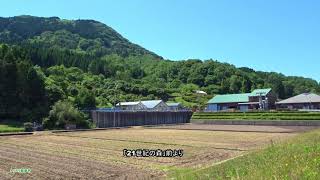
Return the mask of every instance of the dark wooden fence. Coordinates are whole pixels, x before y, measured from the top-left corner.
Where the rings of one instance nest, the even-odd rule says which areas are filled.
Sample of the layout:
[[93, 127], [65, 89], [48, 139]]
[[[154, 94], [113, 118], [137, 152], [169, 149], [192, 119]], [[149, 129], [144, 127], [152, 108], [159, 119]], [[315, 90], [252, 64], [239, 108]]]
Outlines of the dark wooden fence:
[[134, 112], [126, 111], [115, 111], [117, 112], [109, 111], [91, 111], [91, 116], [97, 128], [115, 127], [136, 126], [149, 125], [166, 124], [189, 123], [192, 115], [192, 111], [138, 111]]

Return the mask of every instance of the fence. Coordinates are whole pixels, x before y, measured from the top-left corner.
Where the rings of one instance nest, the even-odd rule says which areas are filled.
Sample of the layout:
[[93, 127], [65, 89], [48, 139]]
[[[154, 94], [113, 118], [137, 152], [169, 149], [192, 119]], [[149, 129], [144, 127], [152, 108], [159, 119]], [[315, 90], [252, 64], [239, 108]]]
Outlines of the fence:
[[116, 127], [134, 126], [149, 125], [166, 124], [189, 123], [192, 115], [192, 111], [135, 111], [137, 112], [131, 111], [92, 111], [91, 116], [97, 128]]

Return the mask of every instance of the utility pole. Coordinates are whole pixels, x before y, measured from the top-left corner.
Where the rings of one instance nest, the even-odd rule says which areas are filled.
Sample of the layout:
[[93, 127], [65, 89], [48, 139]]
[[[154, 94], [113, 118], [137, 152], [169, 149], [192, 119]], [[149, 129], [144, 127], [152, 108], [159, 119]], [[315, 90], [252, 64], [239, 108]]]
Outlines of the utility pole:
[[310, 96], [309, 95], [308, 93], [309, 104], [309, 108], [307, 109], [313, 109], [312, 105], [312, 101]]
[[264, 110], [265, 108], [264, 103], [262, 99], [262, 94], [264, 93], [258, 93], [259, 95], [259, 103], [260, 109]]
[[[113, 107], [114, 112], [113, 123], [113, 127], [117, 126], [116, 125], [116, 120], [115, 122], [116, 116], [116, 105], [117, 101], [118, 100], [114, 99], [114, 109]], [[115, 88], [115, 92], [116, 90], [117, 92], [118, 84], [116, 84]], [[119, 103], [119, 105], [120, 105], [120, 104]]]
[[100, 126], [99, 122], [99, 118], [98, 113], [95, 112], [95, 114], [97, 121], [97, 127], [95, 128], [99, 128]]
[[114, 115], [113, 122], [113, 127], [115, 127], [115, 119], [116, 113], [115, 115], [116, 111], [115, 113], [116, 107], [116, 101], [114, 101], [114, 109], [113, 107], [114, 111]]

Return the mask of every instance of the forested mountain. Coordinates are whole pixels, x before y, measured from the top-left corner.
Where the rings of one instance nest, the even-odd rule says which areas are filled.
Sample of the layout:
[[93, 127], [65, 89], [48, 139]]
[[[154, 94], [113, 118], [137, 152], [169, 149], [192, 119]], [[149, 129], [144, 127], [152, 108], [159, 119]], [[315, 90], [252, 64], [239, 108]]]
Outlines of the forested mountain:
[[[35, 120], [40, 121], [43, 117], [47, 117], [52, 105], [61, 99], [70, 102], [77, 108], [84, 109], [95, 107], [111, 107], [115, 102], [148, 99], [161, 99], [180, 102], [189, 107], [204, 105], [208, 99], [217, 94], [248, 92], [256, 88], [272, 88], [280, 99], [286, 98], [304, 92], [311, 92], [320, 93], [320, 86], [318, 82], [312, 79], [300, 77], [289, 77], [279, 73], [255, 71], [249, 68], [237, 68], [232, 65], [214, 60], [192, 60], [176, 61], [164, 60], [160, 57], [138, 46], [131, 43], [106, 25], [92, 20], [82, 20], [72, 21], [55, 18], [41, 18], [29, 16], [20, 16], [11, 18], [0, 18], [0, 70], [0, 118], [20, 118], [27, 121]], [[198, 97], [194, 94], [194, 90], [205, 90], [209, 96]]]
[[94, 20], [64, 20], [57, 17], [52, 17], [48, 18], [29, 16], [17, 16], [15, 17], [4, 18], [0, 17], [0, 38], [1, 42], [13, 44], [19, 44], [23, 43], [32, 44], [36, 44], [42, 47], [48, 48], [49, 47], [56, 47], [63, 48], [80, 52], [85, 52], [90, 53], [96, 56], [101, 56], [114, 53], [124, 56], [150, 54], [157, 57], [157, 55], [137, 45], [130, 42], [110, 27]]

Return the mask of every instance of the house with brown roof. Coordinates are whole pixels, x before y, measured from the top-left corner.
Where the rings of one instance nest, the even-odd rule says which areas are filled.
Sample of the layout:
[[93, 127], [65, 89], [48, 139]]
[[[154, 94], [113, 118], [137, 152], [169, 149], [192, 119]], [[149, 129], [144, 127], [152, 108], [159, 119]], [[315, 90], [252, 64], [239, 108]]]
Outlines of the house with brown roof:
[[304, 93], [299, 95], [280, 101], [276, 103], [277, 108], [294, 109], [320, 109], [320, 96], [316, 94], [312, 93]]

